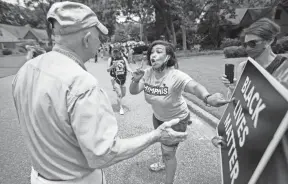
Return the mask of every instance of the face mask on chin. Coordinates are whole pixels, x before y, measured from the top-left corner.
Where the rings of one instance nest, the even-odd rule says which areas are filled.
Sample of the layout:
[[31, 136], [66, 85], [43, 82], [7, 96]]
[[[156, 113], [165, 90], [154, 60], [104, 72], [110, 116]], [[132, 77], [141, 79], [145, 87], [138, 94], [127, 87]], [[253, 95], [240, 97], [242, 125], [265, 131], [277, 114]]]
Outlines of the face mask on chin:
[[165, 61], [161, 66], [157, 68], [153, 68], [154, 70], [158, 72], [162, 72], [164, 70], [167, 65], [168, 60], [168, 56], [166, 56]]

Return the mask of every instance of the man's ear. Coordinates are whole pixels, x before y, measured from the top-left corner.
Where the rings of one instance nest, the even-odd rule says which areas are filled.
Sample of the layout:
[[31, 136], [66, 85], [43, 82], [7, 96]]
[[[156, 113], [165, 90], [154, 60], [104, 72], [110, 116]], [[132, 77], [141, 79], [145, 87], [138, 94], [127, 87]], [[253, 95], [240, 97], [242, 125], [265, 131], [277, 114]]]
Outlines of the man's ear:
[[84, 37], [82, 41], [83, 41], [83, 45], [86, 47], [84, 48], [88, 48], [89, 46], [88, 42], [89, 44], [89, 38], [91, 35], [91, 33], [89, 32], [87, 32]]

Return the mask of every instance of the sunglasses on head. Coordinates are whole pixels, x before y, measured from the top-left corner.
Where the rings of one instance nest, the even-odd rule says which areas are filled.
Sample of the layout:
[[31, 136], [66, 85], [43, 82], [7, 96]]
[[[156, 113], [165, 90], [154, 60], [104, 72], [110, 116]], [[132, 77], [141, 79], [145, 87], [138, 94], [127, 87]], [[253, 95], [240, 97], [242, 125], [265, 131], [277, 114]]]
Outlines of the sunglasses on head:
[[255, 48], [259, 42], [262, 42], [262, 40], [251, 40], [247, 42], [245, 42], [243, 43], [243, 47], [246, 48], [247, 48], [248, 45], [250, 48]]

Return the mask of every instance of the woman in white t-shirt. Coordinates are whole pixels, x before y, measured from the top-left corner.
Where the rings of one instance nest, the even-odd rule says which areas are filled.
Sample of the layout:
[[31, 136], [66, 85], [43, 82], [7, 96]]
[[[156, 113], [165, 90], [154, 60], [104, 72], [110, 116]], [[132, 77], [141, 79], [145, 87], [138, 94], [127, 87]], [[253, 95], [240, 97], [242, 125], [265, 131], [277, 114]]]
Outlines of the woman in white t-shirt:
[[[133, 73], [132, 83], [130, 85], [130, 94], [135, 95], [144, 90], [145, 100], [152, 106], [153, 112], [153, 124], [155, 129], [164, 122], [177, 118], [182, 120], [172, 128], [177, 131], [185, 132], [190, 120], [188, 107], [182, 95], [182, 92], [186, 92], [195, 95], [200, 99], [201, 99], [208, 105], [219, 107], [231, 102], [224, 99], [223, 95], [219, 93], [211, 94], [202, 85], [198, 83], [189, 76], [176, 68], [178, 66], [173, 47], [171, 44], [165, 41], [158, 40], [152, 43], [147, 52], [148, 63], [151, 67], [145, 70], [139, 69]], [[178, 144], [171, 144], [168, 142], [161, 145], [163, 163], [164, 162], [166, 167], [162, 167], [160, 163], [152, 164], [149, 169], [156, 171], [160, 170], [159, 168], [165, 168], [166, 172], [166, 180], [165, 184], [171, 184], [173, 183], [177, 165], [177, 161], [175, 155]]]

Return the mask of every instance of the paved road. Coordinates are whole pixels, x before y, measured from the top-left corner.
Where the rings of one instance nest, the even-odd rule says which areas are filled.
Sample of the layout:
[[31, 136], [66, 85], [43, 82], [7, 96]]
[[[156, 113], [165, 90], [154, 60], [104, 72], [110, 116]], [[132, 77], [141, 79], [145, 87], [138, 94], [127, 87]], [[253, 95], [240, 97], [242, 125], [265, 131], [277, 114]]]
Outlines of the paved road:
[[[178, 167], [176, 177], [175, 184], [221, 184], [219, 154], [217, 149], [211, 145], [210, 140], [216, 133], [204, 122], [195, 115], [191, 114], [193, 123], [188, 129], [189, 136], [187, 141], [179, 145], [179, 150], [177, 154], [178, 160]], [[0, 140], [0, 184], [25, 184], [29, 183], [29, 178], [30, 166], [28, 153], [21, 134], [20, 127], [17, 120], [17, 116], [13, 105], [11, 93], [11, 83], [13, 76], [0, 79], [0, 125], [1, 129]], [[88, 71], [94, 75], [99, 81], [101, 86], [105, 89], [109, 96], [119, 124], [119, 133], [120, 137], [125, 138], [134, 136], [148, 132], [152, 129], [152, 112], [150, 107], [144, 100], [143, 94], [133, 96], [128, 93], [124, 101], [126, 114], [123, 116], [119, 115], [116, 103], [116, 96], [111, 87], [108, 74], [105, 70], [106, 62], [100, 60], [99, 63], [86, 63]], [[105, 170], [106, 176], [109, 184], [159, 184], [164, 178], [164, 172], [152, 173], [146, 168], [152, 163], [159, 159], [160, 145], [155, 144], [133, 158], [113, 166]], [[130, 79], [128, 79], [127, 84], [130, 84]]]

